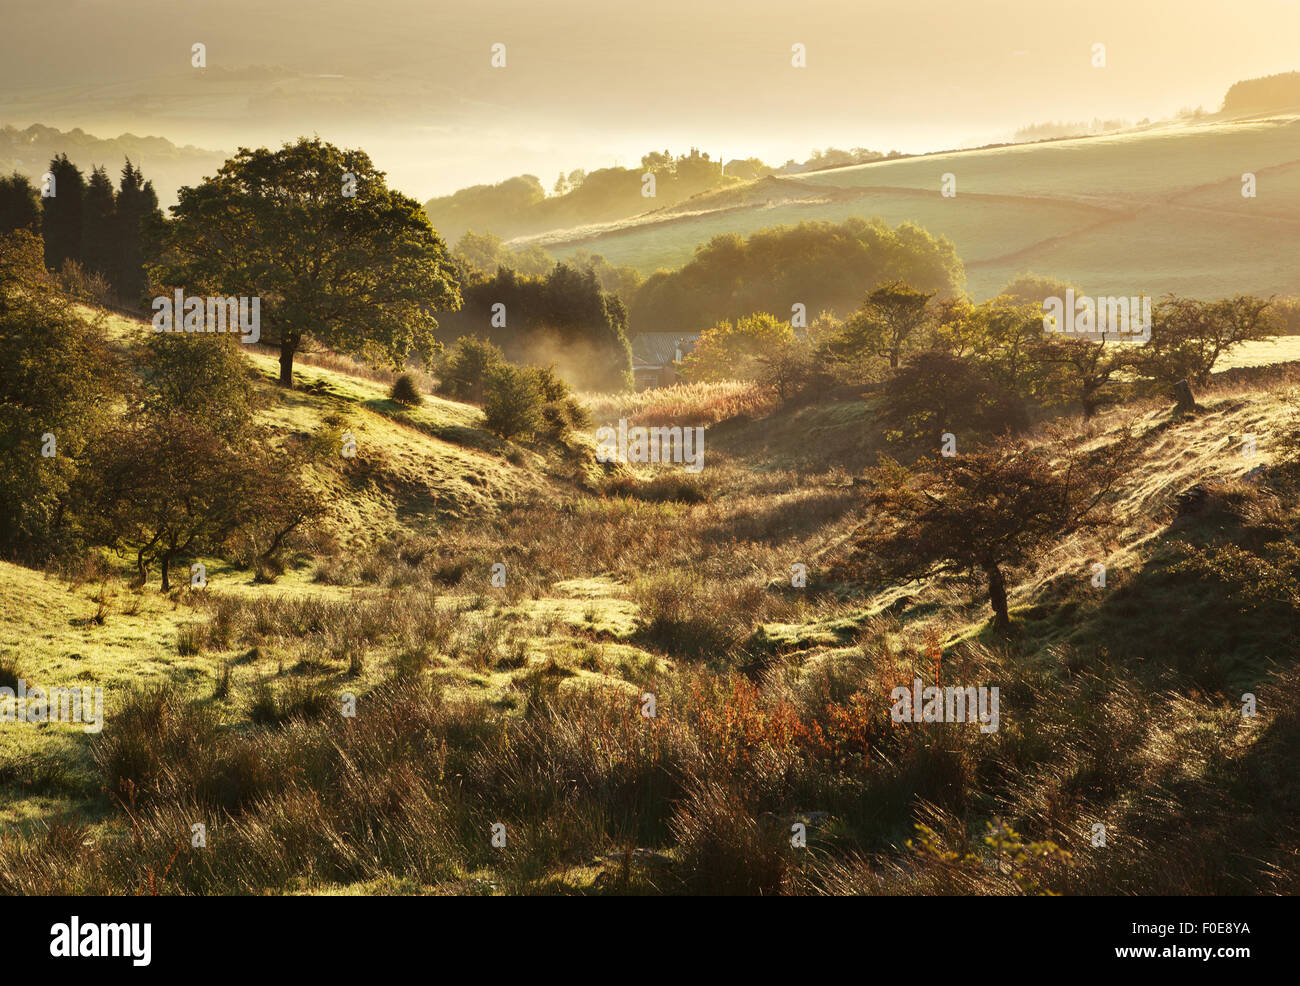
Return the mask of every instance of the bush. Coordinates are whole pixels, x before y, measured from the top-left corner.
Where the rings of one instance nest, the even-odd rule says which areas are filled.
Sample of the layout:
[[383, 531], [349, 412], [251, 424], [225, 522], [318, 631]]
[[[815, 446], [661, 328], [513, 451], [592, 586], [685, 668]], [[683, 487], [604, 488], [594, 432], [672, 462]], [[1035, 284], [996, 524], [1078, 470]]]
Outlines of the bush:
[[503, 364], [490, 371], [485, 383], [484, 408], [487, 428], [505, 439], [534, 435], [541, 427], [543, 422], [542, 412], [545, 402], [542, 387], [536, 369]]
[[462, 336], [447, 353], [441, 363], [439, 391], [457, 400], [479, 403], [483, 401], [487, 380], [491, 373], [507, 363], [501, 349], [492, 343], [472, 336]]
[[1023, 400], [1015, 393], [1000, 385], [977, 362], [932, 349], [920, 354], [893, 375], [885, 385], [879, 415], [889, 441], [920, 449], [937, 448], [944, 432], [950, 432], [967, 441], [1010, 432], [1014, 434], [1028, 426], [1028, 415]]
[[404, 406], [418, 406], [423, 402], [423, 398], [412, 376], [406, 372], [397, 377], [392, 386], [390, 396], [394, 402]]

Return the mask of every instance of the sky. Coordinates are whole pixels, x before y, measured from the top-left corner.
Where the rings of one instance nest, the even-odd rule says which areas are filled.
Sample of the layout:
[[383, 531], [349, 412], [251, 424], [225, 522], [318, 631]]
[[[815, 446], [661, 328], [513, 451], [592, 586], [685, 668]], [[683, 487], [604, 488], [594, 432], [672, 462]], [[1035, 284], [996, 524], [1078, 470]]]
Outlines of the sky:
[[[103, 138], [131, 132], [214, 149], [283, 142], [307, 133], [367, 150], [396, 186], [420, 198], [523, 173], [537, 174], [549, 188], [558, 171], [636, 164], [647, 150], [700, 148], [722, 158], [757, 156], [774, 165], [828, 146], [921, 152], [1009, 138], [1019, 126], [1050, 121], [1167, 118], [1186, 106], [1216, 110], [1232, 81], [1300, 68], [1300, 0], [873, 0], [708, 2], [704, 0], [480, 0], [459, 4], [435, 0], [44, 0], [7, 6], [0, 24], [0, 124], [78, 127]], [[191, 66], [194, 43], [206, 45], [206, 67]], [[505, 67], [491, 66], [493, 44], [505, 44]], [[791, 65], [794, 44], [805, 46], [806, 68]], [[1094, 67], [1094, 44], [1105, 45], [1105, 67]]]

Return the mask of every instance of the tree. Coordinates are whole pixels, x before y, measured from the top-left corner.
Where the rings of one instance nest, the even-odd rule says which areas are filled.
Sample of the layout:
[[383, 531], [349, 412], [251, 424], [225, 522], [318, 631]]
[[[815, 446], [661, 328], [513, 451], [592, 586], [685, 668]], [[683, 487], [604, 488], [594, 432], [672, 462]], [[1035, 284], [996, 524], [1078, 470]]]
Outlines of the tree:
[[843, 352], [845, 359], [854, 360], [864, 355], [873, 355], [887, 360], [891, 370], [899, 369], [905, 351], [916, 346], [922, 329], [932, 320], [927, 306], [933, 294], [916, 290], [896, 279], [871, 290], [859, 312], [846, 323], [838, 340], [831, 344], [831, 352]]
[[83, 220], [81, 261], [86, 273], [104, 275], [115, 288], [119, 259], [118, 225], [116, 218], [116, 203], [113, 185], [103, 167], [95, 167], [85, 191], [82, 216]]
[[918, 354], [889, 378], [883, 386], [878, 412], [887, 441], [919, 449], [932, 449], [940, 443], [942, 434], [950, 433], [963, 439], [974, 439], [1023, 430], [1028, 424], [1027, 410], [1019, 396], [1006, 388], [973, 357], [960, 358], [940, 350], [930, 350]]
[[1030, 273], [1023, 273], [1015, 278], [1000, 292], [1000, 296], [1010, 298], [1018, 302], [1035, 306], [1040, 312], [1045, 301], [1053, 297], [1064, 299], [1068, 290], [1073, 290], [1077, 296], [1085, 293], [1075, 285], [1058, 278]]
[[56, 288], [45, 269], [41, 241], [28, 231], [0, 235], [0, 545], [5, 555], [40, 558], [68, 533], [64, 521], [69, 492], [81, 469], [82, 453], [102, 425], [104, 410], [116, 389], [118, 369], [99, 322], [87, 320]]
[[82, 491], [82, 505], [91, 537], [115, 549], [134, 554], [139, 579], [143, 583], [154, 560], [161, 564], [161, 591], [171, 590], [170, 567], [177, 558], [202, 550], [216, 551], [237, 530], [259, 526], [271, 529], [273, 542], [263, 556], [277, 548], [285, 535], [312, 513], [313, 498], [302, 488], [291, 458], [275, 454], [260, 438], [250, 437], [234, 444], [199, 419], [183, 413], [132, 415], [106, 434], [91, 454], [92, 472]]
[[82, 240], [84, 228], [83, 211], [83, 200], [85, 193], [85, 180], [79, 169], [70, 162], [66, 154], [61, 154], [50, 161], [49, 170], [54, 180], [52, 194], [42, 199], [42, 229], [46, 267], [52, 270], [61, 270], [68, 259], [80, 262], [82, 256]]
[[506, 247], [501, 237], [491, 233], [481, 235], [470, 230], [465, 232], [456, 245], [453, 257], [461, 267], [460, 279], [462, 284], [468, 282], [474, 274], [491, 278], [502, 268], [511, 269], [521, 274], [537, 276], [545, 275], [554, 268], [557, 260], [540, 247], [531, 245], [521, 250], [516, 250]]
[[841, 572], [886, 581], [913, 581], [936, 575], [953, 575], [984, 579], [996, 631], [1010, 628], [1006, 569], [1033, 561], [1046, 549], [1079, 532], [1103, 530], [1115, 523], [1107, 502], [1132, 456], [1128, 437], [1086, 452], [1075, 439], [1059, 438], [1041, 447], [1010, 440], [951, 458], [935, 456], [914, 472], [887, 459], [870, 477], [867, 505], [872, 516], [855, 537]]
[[703, 331], [723, 320], [732, 320], [757, 310], [785, 315], [797, 301], [809, 312], [830, 312], [843, 315], [859, 308], [866, 293], [896, 279], [941, 297], [958, 292], [965, 275], [952, 243], [907, 222], [892, 229], [880, 221], [853, 217], [840, 223], [809, 222], [760, 230], [746, 239], [736, 234], [719, 234], [696, 250], [694, 257], [677, 271], [659, 271], [647, 279], [635, 296], [630, 321], [631, 331]]
[[280, 349], [280, 385], [292, 388], [294, 356], [305, 340], [312, 339], [336, 351], [388, 361], [398, 369], [412, 352], [428, 356], [437, 350], [435, 310], [458, 308], [461, 299], [448, 252], [416, 201], [386, 187], [385, 177], [362, 151], [342, 151], [318, 139], [302, 139], [277, 151], [244, 149], [227, 161], [214, 177], [193, 188], [182, 188], [167, 230], [163, 258], [151, 271], [157, 282], [196, 294], [259, 297], [266, 331]]
[[761, 367], [758, 378], [760, 383], [776, 390], [779, 400], [783, 403], [808, 385], [813, 378], [815, 363], [813, 347], [807, 339], [792, 336], [790, 338], [766, 348], [755, 357], [756, 363]]
[[25, 175], [15, 172], [9, 178], [0, 177], [0, 235], [22, 229], [39, 235], [41, 228], [41, 210], [39, 193]]
[[763, 360], [774, 360], [782, 350], [794, 343], [795, 337], [792, 327], [765, 313], [756, 313], [739, 318], [735, 322], [721, 321], [702, 334], [693, 350], [683, 361], [683, 373], [691, 381], [713, 382], [731, 379], [757, 379], [763, 373]]
[[1206, 384], [1218, 360], [1232, 348], [1242, 343], [1272, 335], [1276, 328], [1269, 312], [1269, 301], [1253, 296], [1239, 295], [1234, 298], [1208, 302], [1190, 298], [1168, 297], [1155, 306], [1152, 318], [1151, 340], [1142, 351], [1138, 365], [1145, 374], [1161, 384], [1172, 384], [1182, 378], [1197, 384]]
[[490, 278], [476, 279], [464, 287], [465, 304], [458, 313], [443, 313], [443, 342], [469, 335], [484, 335], [515, 362], [545, 365], [555, 362], [568, 381], [584, 389], [615, 390], [630, 386], [632, 354], [625, 334], [626, 311], [619, 297], [602, 291], [593, 269], [578, 270], [568, 264], [556, 264], [545, 277], [525, 277], [502, 267]]
[[1050, 401], [1057, 392], [1080, 404], [1085, 422], [1090, 420], [1100, 408], [1117, 399], [1111, 382], [1114, 375], [1133, 362], [1133, 353], [1122, 343], [1093, 342], [1085, 339], [1048, 338], [1041, 341], [1033, 351], [1032, 358], [1050, 369], [1044, 379], [1045, 395]]
[[581, 270], [591, 270], [597, 279], [602, 291], [617, 295], [627, 306], [632, 300], [644, 279], [636, 268], [631, 266], [616, 266], [610, 262], [601, 254], [592, 254], [580, 247], [567, 256], [565, 263], [569, 266]]
[[146, 266], [157, 259], [153, 249], [162, 233], [163, 218], [152, 183], [143, 179], [142, 172], [127, 159], [122, 172], [115, 214], [117, 249], [117, 260], [114, 273], [114, 284], [123, 303], [132, 307], [140, 304], [149, 288]]
[[184, 414], [201, 421], [221, 437], [237, 443], [248, 435], [253, 424], [252, 409], [255, 395], [237, 339], [225, 334], [187, 333], [155, 333], [148, 336], [144, 346], [142, 390], [140, 410], [147, 415], [162, 416]]
[[969, 312], [973, 345], [972, 357], [1009, 392], [1022, 398], [1032, 393], [1036, 382], [1031, 378], [1035, 368], [1032, 356], [1044, 333], [1042, 305], [1027, 304], [1012, 298], [998, 297], [982, 303]]

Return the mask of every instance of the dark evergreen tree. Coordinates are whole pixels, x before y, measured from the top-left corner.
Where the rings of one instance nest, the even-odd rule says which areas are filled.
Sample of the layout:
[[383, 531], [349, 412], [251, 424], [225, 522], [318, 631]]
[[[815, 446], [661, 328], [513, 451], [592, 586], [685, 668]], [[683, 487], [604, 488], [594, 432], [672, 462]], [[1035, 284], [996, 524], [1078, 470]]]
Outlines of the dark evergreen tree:
[[117, 263], [114, 282], [123, 304], [133, 306], [140, 303], [148, 289], [146, 265], [156, 259], [156, 252], [147, 245], [156, 239], [155, 235], [161, 227], [163, 219], [152, 183], [144, 180], [142, 172], [127, 159], [121, 174], [121, 181], [116, 206], [117, 240]]
[[61, 154], [50, 161], [49, 170], [54, 179], [52, 194], [42, 199], [42, 230], [44, 241], [44, 255], [46, 266], [52, 270], [60, 270], [66, 260], [82, 260], [83, 212], [85, 182], [81, 171], [70, 162], [66, 154]]
[[82, 211], [83, 223], [81, 260], [87, 272], [96, 272], [103, 275], [117, 288], [116, 270], [118, 266], [118, 232], [115, 214], [115, 195], [112, 182], [103, 167], [95, 167], [85, 192]]
[[41, 228], [41, 214], [39, 193], [26, 176], [16, 172], [9, 178], [0, 177], [0, 234], [23, 229], [39, 235]]

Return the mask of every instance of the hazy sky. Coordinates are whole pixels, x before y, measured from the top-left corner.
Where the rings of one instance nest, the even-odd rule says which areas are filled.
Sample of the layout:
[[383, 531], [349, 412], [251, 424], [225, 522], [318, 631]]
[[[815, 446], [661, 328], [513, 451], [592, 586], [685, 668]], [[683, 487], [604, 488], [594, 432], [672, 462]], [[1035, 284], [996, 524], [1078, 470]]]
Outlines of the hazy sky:
[[[1226, 88], [1235, 80], [1300, 68], [1300, 0], [771, 0], [716, 4], [701, 0], [479, 0], [458, 4], [434, 0], [45, 0], [6, 5], [0, 39], [0, 123], [78, 126], [101, 137], [131, 131], [214, 148], [281, 141], [307, 133], [365, 147], [399, 187], [421, 197], [529, 171], [550, 185], [557, 171], [634, 163], [649, 148], [683, 151], [691, 144], [726, 158], [756, 155], [776, 164], [827, 145], [920, 151], [1006, 137], [1019, 126], [1052, 120], [1164, 117], [1188, 105], [1217, 109]], [[207, 69], [190, 68], [192, 43], [207, 45]], [[490, 46], [506, 44], [506, 68], [490, 67]], [[807, 68], [791, 67], [791, 45], [806, 45]], [[1091, 46], [1106, 44], [1106, 68], [1093, 68]]]

